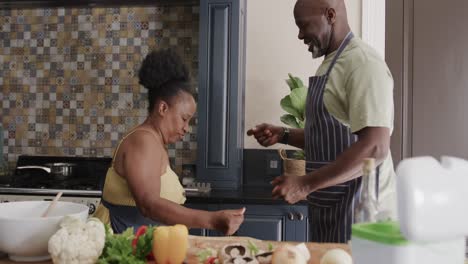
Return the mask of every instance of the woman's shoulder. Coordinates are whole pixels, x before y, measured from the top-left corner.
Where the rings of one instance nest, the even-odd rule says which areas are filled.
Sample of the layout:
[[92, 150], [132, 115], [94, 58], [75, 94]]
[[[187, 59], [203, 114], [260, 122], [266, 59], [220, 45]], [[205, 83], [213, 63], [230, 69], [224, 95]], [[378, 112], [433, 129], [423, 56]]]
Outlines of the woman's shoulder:
[[132, 131], [126, 135], [125, 139], [122, 143], [121, 147], [128, 151], [141, 151], [145, 152], [148, 151], [152, 152], [155, 151], [161, 153], [165, 153], [165, 147], [161, 139], [155, 133], [150, 130], [137, 128]]

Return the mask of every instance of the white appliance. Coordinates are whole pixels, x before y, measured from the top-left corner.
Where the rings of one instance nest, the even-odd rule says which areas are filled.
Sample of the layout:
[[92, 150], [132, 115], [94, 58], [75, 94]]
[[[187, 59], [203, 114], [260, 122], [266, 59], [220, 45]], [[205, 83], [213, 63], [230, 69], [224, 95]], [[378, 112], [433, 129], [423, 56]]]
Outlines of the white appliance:
[[452, 157], [442, 157], [440, 162], [432, 157], [417, 157], [403, 160], [397, 168], [397, 189], [399, 222], [390, 222], [368, 223], [353, 225], [353, 233], [351, 243], [354, 262], [361, 264], [414, 264], [418, 263], [431, 264], [461, 264], [465, 262], [466, 246], [465, 238], [468, 234], [468, 209], [466, 188], [468, 184], [468, 161]]

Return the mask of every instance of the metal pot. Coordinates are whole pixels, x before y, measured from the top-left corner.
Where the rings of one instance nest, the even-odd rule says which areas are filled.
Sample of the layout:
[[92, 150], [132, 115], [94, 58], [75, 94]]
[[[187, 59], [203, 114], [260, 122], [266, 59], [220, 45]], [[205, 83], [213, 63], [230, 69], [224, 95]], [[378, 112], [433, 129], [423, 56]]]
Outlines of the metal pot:
[[52, 174], [56, 176], [67, 177], [72, 175], [73, 173], [74, 168], [73, 167], [77, 165], [73, 163], [48, 163], [44, 165], [46, 166], [20, 166], [16, 168], [19, 169], [40, 169], [45, 171], [50, 174]]

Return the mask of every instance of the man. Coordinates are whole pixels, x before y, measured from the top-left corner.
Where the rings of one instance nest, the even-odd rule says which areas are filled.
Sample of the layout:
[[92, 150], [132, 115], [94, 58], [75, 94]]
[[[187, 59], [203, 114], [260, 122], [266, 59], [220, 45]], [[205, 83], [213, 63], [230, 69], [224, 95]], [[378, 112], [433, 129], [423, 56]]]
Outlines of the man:
[[313, 58], [325, 57], [315, 76], [310, 78], [306, 106], [306, 121], [304, 129], [289, 129], [267, 124], [261, 124], [248, 131], [247, 135], [253, 135], [261, 145], [268, 146], [278, 143], [282, 143], [305, 149], [306, 155], [306, 175], [302, 177], [278, 177], [273, 180], [273, 197], [282, 198], [292, 204], [302, 200], [308, 200], [310, 205], [310, 221], [311, 239], [315, 242], [327, 242], [346, 243], [350, 239], [353, 220], [353, 200], [360, 192], [363, 159], [371, 157], [375, 158], [378, 166], [377, 188], [380, 211], [394, 218], [396, 212], [395, 189], [395, 180], [392, 160], [389, 149], [390, 137], [393, 127], [393, 80], [387, 65], [375, 50], [353, 35], [348, 24], [344, 0], [297, 0], [294, 10], [295, 22], [299, 29], [298, 38], [306, 44]]

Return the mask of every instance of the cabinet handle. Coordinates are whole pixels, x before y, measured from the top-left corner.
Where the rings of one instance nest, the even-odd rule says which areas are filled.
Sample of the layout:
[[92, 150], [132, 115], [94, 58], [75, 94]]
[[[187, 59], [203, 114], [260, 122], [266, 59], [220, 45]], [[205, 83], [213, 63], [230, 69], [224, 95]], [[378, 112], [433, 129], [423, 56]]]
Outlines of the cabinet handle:
[[295, 219], [293, 218], [295, 218], [293, 213], [289, 212], [288, 215], [288, 219], [292, 221]]
[[297, 219], [301, 221], [305, 220], [304, 219], [304, 215], [303, 214], [299, 212], [298, 214], [297, 212]]

